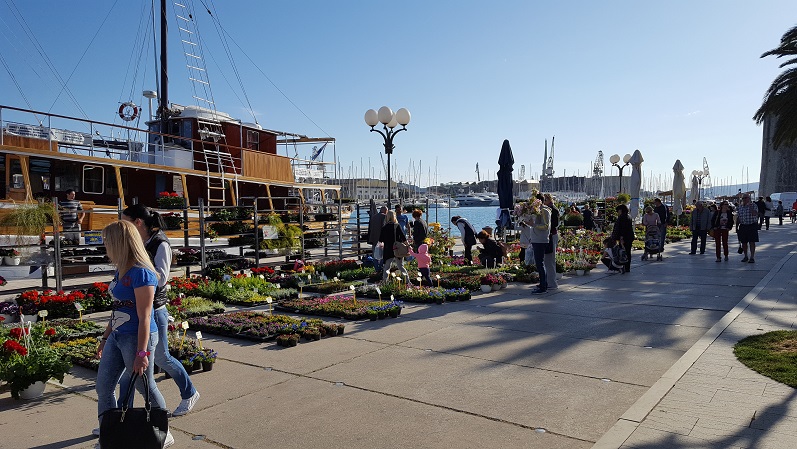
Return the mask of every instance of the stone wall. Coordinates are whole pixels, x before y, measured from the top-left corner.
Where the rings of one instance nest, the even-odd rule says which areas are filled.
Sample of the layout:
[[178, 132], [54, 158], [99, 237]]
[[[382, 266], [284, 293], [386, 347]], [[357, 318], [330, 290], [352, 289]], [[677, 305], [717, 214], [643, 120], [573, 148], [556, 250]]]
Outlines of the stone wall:
[[758, 196], [767, 196], [776, 192], [797, 191], [797, 144], [785, 145], [775, 150], [772, 146], [772, 139], [776, 119], [768, 117], [764, 120], [763, 127], [762, 152], [759, 192]]

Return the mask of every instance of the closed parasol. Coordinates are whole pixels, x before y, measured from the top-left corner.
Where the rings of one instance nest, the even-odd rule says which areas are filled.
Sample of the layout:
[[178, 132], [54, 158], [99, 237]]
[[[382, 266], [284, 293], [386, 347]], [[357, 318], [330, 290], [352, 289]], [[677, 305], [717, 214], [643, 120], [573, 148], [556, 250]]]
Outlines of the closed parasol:
[[501, 213], [498, 219], [500, 228], [506, 229], [511, 228], [511, 212], [514, 206], [513, 191], [513, 181], [512, 176], [514, 160], [513, 154], [508, 140], [504, 140], [502, 146], [498, 160], [499, 168], [497, 175], [497, 191], [499, 198], [499, 205]]
[[686, 191], [685, 180], [683, 172], [684, 167], [680, 160], [676, 160], [673, 169], [674, 172], [672, 193], [673, 197], [673, 212], [677, 218], [683, 212], [684, 206], [685, 195]]

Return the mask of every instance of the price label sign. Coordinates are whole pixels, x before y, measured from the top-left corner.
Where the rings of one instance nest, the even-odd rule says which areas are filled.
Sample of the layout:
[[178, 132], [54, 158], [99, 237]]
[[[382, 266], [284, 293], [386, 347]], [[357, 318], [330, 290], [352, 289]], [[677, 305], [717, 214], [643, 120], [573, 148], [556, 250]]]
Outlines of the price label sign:
[[353, 284], [351, 285], [350, 286], [350, 290], [354, 291], [356, 288]]
[[381, 295], [381, 290], [378, 286], [376, 289], [377, 294], [380, 295]]
[[334, 282], [338, 282], [339, 280], [337, 276], [333, 278], [333, 280]]
[[181, 328], [185, 330], [187, 330], [189, 327], [189, 323], [187, 321], [183, 321], [181, 324]]
[[394, 295], [391, 294], [390, 298], [392, 302], [393, 300], [394, 302]]
[[437, 280], [441, 280], [439, 279], [441, 278], [439, 274], [437, 275], [436, 276]]
[[270, 297], [266, 297], [266, 301], [268, 304], [272, 304], [273, 300], [272, 297], [268, 296]]
[[301, 281], [298, 284], [299, 287], [301, 287], [305, 286], [305, 282]]
[[197, 340], [201, 340], [203, 338], [202, 335], [201, 331], [196, 331], [196, 338]]
[[280, 284], [278, 283], [276, 285], [275, 283], [275, 287], [278, 289], [281, 288]]
[[74, 305], [77, 311], [81, 311], [85, 309], [83, 307], [79, 302], [75, 302]]
[[48, 316], [48, 311], [46, 310], [41, 310], [38, 312], [38, 316], [44, 318]]

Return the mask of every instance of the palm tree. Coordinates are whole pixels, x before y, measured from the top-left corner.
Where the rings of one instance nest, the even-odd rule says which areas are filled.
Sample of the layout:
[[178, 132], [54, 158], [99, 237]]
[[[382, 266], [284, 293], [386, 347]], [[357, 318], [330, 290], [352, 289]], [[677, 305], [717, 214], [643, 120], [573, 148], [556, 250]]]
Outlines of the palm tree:
[[782, 68], [792, 66], [779, 75], [772, 83], [766, 93], [762, 104], [753, 117], [757, 124], [762, 124], [766, 117], [772, 117], [776, 119], [772, 145], [775, 150], [783, 144], [788, 145], [797, 141], [797, 56], [797, 25], [787, 31], [782, 37], [778, 47], [762, 54], [761, 59], [774, 54], [777, 58], [788, 57], [792, 58], [778, 66]]

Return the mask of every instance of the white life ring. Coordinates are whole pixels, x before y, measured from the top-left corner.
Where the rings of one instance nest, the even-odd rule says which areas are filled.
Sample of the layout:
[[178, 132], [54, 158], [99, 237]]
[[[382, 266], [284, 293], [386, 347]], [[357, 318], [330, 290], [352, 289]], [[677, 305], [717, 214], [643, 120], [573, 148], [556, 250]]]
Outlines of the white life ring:
[[135, 103], [131, 102], [126, 102], [121, 104], [118, 110], [118, 114], [121, 119], [125, 121], [133, 121], [138, 117], [139, 113], [139, 107]]

